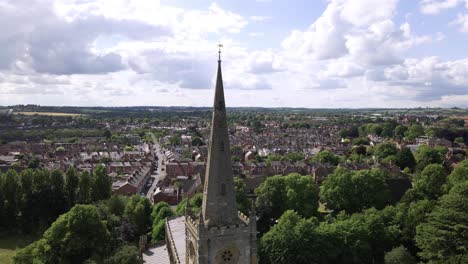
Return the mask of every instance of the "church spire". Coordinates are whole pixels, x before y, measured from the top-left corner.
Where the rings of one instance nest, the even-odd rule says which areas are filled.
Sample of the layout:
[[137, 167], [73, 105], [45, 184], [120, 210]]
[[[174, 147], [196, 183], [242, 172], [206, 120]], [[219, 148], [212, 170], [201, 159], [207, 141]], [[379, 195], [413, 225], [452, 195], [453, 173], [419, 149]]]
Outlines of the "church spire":
[[[234, 224], [238, 222], [238, 214], [233, 182], [233, 178], [230, 149], [227, 125], [226, 112], [221, 67], [221, 57], [220, 59], [221, 50], [219, 49], [219, 54], [217, 76], [210, 137], [209, 145], [208, 160], [205, 179], [204, 188], [202, 210], [204, 222], [211, 226], [218, 225], [220, 226]], [[221, 43], [217, 47], [222, 48]]]

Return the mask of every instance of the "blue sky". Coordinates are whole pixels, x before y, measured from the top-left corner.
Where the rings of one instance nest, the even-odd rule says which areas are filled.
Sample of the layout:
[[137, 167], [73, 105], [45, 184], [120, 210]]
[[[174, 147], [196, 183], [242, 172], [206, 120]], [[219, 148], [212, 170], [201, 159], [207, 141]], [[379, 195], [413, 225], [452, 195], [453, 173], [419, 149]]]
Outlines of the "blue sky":
[[319, 108], [326, 107], [468, 107], [468, 28], [468, 0], [264, 0], [209, 1], [200, 0], [0, 0], [0, 25], [4, 30], [0, 34], [0, 104], [85, 105], [111, 106], [118, 105], [162, 105], [211, 106], [216, 66], [216, 43], [223, 42], [223, 72], [228, 106], [301, 107]]

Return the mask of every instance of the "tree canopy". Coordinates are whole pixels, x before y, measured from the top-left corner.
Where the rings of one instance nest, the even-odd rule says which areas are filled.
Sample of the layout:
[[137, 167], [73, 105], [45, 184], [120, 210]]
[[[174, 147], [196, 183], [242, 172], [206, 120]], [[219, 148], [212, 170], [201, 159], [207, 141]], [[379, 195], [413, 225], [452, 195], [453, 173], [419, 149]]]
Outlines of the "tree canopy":
[[110, 234], [100, 216], [97, 207], [90, 205], [77, 205], [67, 213], [60, 216], [44, 234], [43, 238], [23, 249], [19, 250], [15, 259], [15, 263], [82, 263], [86, 260], [91, 259], [101, 259], [101, 254], [105, 254], [109, 246]]
[[333, 153], [327, 150], [323, 150], [325, 151], [321, 151], [317, 154], [311, 158], [311, 161], [323, 163], [328, 163], [336, 166], [340, 162], [340, 158]]
[[320, 198], [327, 208], [337, 212], [343, 210], [349, 213], [358, 212], [369, 207], [383, 208], [389, 200], [389, 192], [383, 173], [378, 170], [369, 170], [353, 171], [342, 168], [337, 168], [334, 172], [327, 177], [320, 188]]
[[294, 210], [303, 216], [308, 217], [316, 215], [318, 207], [318, 188], [310, 176], [304, 176], [294, 173], [286, 176], [273, 176], [266, 179], [255, 191], [256, 195], [257, 195], [256, 204], [260, 218], [259, 230], [265, 228], [263, 231], [267, 229], [287, 210]]
[[422, 250], [419, 255], [425, 260], [437, 263], [465, 263], [468, 259], [467, 249], [468, 247], [468, 182], [464, 182], [452, 188], [449, 193], [441, 197], [439, 204], [435, 208], [429, 215], [427, 221], [418, 226], [415, 239], [418, 246]]

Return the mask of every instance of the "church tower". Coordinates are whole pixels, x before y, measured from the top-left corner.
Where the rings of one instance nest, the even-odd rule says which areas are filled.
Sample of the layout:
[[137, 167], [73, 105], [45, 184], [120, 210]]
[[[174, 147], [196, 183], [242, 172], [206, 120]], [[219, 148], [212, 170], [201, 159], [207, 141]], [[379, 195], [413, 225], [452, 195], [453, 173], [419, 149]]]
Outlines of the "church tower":
[[202, 209], [198, 216], [191, 215], [189, 208], [185, 215], [186, 243], [186, 264], [257, 264], [256, 217], [253, 209], [249, 218], [237, 211], [236, 197], [234, 188], [230, 149], [227, 124], [225, 103], [221, 67], [221, 59], [219, 55], [213, 112], [209, 145], [208, 160], [204, 185]]

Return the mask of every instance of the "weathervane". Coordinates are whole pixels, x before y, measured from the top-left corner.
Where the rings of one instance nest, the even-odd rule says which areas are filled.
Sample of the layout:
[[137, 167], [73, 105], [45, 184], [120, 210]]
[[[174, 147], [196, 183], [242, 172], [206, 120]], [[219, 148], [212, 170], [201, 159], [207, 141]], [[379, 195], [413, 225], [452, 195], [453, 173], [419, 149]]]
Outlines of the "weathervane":
[[224, 44], [220, 43], [217, 45], [219, 50], [218, 49], [219, 57], [219, 61], [221, 61], [221, 48], [224, 46], [222, 45]]

